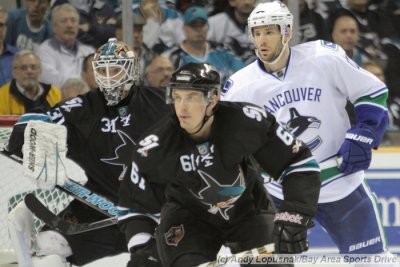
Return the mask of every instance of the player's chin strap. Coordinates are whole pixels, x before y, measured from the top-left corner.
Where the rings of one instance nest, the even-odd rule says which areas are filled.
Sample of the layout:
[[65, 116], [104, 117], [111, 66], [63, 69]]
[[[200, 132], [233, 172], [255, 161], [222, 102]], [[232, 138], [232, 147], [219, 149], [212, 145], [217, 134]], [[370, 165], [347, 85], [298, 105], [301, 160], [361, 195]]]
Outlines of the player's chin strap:
[[210, 103], [208, 103], [206, 109], [205, 114], [203, 118], [202, 123], [199, 129], [193, 133], [192, 133], [187, 132], [189, 133], [187, 134], [194, 135], [200, 132], [203, 128], [206, 123], [209, 119], [211, 117], [215, 114], [213, 112], [212, 115], [208, 116], [207, 113], [207, 109]]
[[282, 48], [278, 56], [272, 61], [264, 61], [260, 55], [257, 48], [255, 49], [255, 53], [256, 55], [259, 59], [261, 61], [265, 64], [268, 65], [273, 65], [277, 63], [282, 57], [284, 52], [288, 46], [290, 39], [285, 43], [283, 37], [284, 36], [281, 36]]

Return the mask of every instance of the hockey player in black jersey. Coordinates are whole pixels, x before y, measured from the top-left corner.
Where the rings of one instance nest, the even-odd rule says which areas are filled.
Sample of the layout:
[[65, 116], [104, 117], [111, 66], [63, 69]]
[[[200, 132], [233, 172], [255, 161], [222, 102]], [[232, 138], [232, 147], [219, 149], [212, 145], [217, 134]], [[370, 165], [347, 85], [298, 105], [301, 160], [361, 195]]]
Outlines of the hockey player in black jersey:
[[[215, 259], [222, 244], [228, 245], [234, 253], [273, 243], [277, 253], [299, 253], [308, 250], [307, 230], [312, 224], [311, 220], [316, 212], [320, 184], [319, 179], [319, 167], [306, 145], [294, 137], [275, 121], [274, 117], [261, 108], [247, 103], [219, 102], [220, 78], [218, 73], [211, 65], [191, 63], [183, 66], [174, 73], [166, 93], [166, 101], [174, 106], [175, 112], [166, 120], [147, 131], [133, 155], [132, 170], [129, 179], [125, 179], [121, 184], [119, 206], [124, 207], [121, 211], [128, 218], [120, 222], [121, 230], [133, 233], [151, 243], [152, 227], [140, 233], [137, 227], [138, 223], [143, 225], [158, 218], [153, 215], [161, 211], [161, 221], [156, 230], [156, 238], [158, 250], [163, 266], [195, 266]], [[285, 198], [280, 211], [276, 213], [264, 186], [254, 160], [266, 171], [283, 185]]]
[[[31, 113], [23, 115], [15, 127], [8, 147], [12, 153], [21, 154], [21, 147], [24, 140], [23, 134], [27, 121], [34, 119], [39, 119], [52, 122], [51, 126], [64, 125], [67, 129], [68, 157], [80, 165], [88, 177], [87, 187], [95, 192], [108, 198], [118, 204], [118, 190], [120, 182], [126, 173], [130, 173], [131, 159], [131, 151], [135, 149], [139, 135], [171, 110], [165, 103], [164, 97], [152, 88], [133, 85], [139, 77], [137, 59], [131, 49], [125, 44], [114, 39], [110, 39], [106, 44], [99, 48], [94, 57], [93, 66], [99, 89], [65, 102], [45, 113], [40, 115]], [[39, 233], [37, 239], [57, 242], [48, 244], [46, 252], [39, 244], [38, 253], [46, 255], [57, 254], [66, 258], [68, 262], [78, 265], [82, 265], [103, 257], [118, 254], [127, 250], [125, 237], [116, 225], [76, 235], [64, 236], [53, 231], [43, 231]], [[102, 214], [77, 201], [73, 201], [62, 213], [65, 218], [73, 222], [93, 222], [105, 218]], [[22, 209], [14, 211], [14, 219], [22, 214], [21, 218], [25, 218], [26, 212]], [[21, 266], [31, 266], [30, 259], [22, 259]], [[129, 242], [132, 247], [136, 242]], [[35, 267], [40, 265], [34, 262]], [[20, 250], [24, 248], [15, 248]]]

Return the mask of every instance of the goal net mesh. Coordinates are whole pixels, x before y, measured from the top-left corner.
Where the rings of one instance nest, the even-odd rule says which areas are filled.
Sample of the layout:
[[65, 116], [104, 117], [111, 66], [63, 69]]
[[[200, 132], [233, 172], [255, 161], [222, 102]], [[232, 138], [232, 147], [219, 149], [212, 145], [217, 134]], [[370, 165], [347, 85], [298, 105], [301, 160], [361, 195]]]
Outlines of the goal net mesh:
[[[59, 190], [41, 190], [23, 175], [22, 169], [22, 165], [15, 161], [4, 155], [0, 154], [0, 163], [1, 167], [0, 172], [0, 256], [0, 264], [12, 262], [16, 260], [11, 241], [9, 237], [7, 223], [7, 215], [19, 202], [23, 201], [24, 197], [27, 193], [32, 192], [54, 213], [57, 214], [65, 208], [72, 199], [70, 196]], [[4, 149], [12, 132], [12, 128], [18, 118], [17, 116], [0, 116], [0, 150]], [[68, 160], [67, 165], [68, 175], [73, 178], [80, 177], [80, 182], [84, 182], [86, 179], [82, 170], [75, 164]], [[43, 226], [43, 222], [35, 217], [35, 230], [37, 231]]]

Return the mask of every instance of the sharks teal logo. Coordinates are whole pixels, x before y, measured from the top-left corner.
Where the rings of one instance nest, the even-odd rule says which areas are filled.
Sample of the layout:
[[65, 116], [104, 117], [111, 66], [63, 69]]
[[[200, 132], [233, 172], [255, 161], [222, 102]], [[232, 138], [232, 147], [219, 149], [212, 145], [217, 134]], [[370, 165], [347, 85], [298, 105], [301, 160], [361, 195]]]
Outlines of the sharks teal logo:
[[294, 136], [298, 137], [304, 141], [312, 151], [319, 147], [322, 142], [322, 140], [320, 136], [313, 137], [311, 141], [304, 140], [301, 137], [302, 134], [309, 129], [313, 128], [318, 129], [321, 124], [321, 120], [315, 117], [311, 116], [302, 115], [294, 108], [289, 108], [290, 116], [290, 120], [286, 123], [282, 123]]
[[111, 158], [105, 158], [99, 159], [102, 161], [108, 164], [119, 166], [121, 166], [122, 170], [121, 173], [118, 178], [119, 180], [123, 180], [124, 177], [126, 173], [128, 167], [131, 163], [130, 159], [131, 157], [130, 156], [134, 150], [135, 150], [136, 146], [135, 142], [125, 133], [123, 131], [117, 130], [117, 132], [122, 141], [122, 144], [118, 146], [115, 150], [115, 156]]
[[206, 186], [202, 189], [196, 194], [190, 190], [193, 195], [203, 203], [209, 207], [208, 212], [215, 214], [219, 213], [225, 220], [229, 220], [228, 212], [234, 205], [234, 204], [245, 190], [245, 183], [243, 174], [240, 169], [238, 176], [235, 181], [231, 184], [225, 185], [221, 185], [215, 178], [203, 171], [199, 170], [198, 169], [198, 173], [204, 182]]

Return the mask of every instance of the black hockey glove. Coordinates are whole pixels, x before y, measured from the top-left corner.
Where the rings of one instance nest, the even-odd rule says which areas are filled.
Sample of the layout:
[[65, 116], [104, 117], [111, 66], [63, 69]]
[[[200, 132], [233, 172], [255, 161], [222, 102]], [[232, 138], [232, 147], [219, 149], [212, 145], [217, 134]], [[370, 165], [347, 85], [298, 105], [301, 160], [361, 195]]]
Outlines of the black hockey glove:
[[275, 244], [275, 253], [289, 254], [296, 253], [300, 253], [308, 250], [307, 229], [312, 227], [313, 223], [310, 217], [295, 213], [285, 211], [276, 214], [274, 220], [275, 225], [273, 231], [274, 240]]
[[158, 255], [157, 249], [156, 242], [155, 238], [151, 238], [149, 241], [142, 246], [138, 247], [135, 247], [131, 249], [131, 258], [129, 262], [128, 263], [127, 267], [162, 267], [161, 262]]

